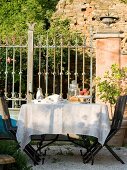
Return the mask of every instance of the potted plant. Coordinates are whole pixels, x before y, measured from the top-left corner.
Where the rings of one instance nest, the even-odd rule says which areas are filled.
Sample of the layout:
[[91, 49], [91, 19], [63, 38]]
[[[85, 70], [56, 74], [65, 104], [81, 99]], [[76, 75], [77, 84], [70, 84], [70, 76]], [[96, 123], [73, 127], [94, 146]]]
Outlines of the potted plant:
[[[105, 102], [105, 103], [110, 105], [111, 117], [112, 118], [114, 111], [114, 106], [116, 102], [118, 96], [120, 95], [127, 94], [127, 67], [123, 67], [121, 68], [116, 64], [111, 65], [111, 67], [112, 68], [105, 72], [105, 73], [103, 77], [97, 77], [95, 82], [97, 89], [96, 88], [97, 95], [101, 101]], [[117, 146], [123, 145], [123, 141], [125, 136], [127, 125], [126, 121], [123, 121], [123, 126], [121, 127], [121, 131], [119, 135], [118, 135], [121, 139], [122, 140], [121, 143], [119, 138], [115, 139], [115, 141]], [[122, 135], [121, 137], [119, 136]]]

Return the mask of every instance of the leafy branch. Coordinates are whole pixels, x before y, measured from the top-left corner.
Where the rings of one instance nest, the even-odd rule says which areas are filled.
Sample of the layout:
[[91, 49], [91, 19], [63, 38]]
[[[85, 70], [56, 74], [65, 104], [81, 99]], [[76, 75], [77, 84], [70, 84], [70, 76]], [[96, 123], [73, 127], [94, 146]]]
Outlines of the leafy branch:
[[103, 77], [98, 77], [96, 78], [97, 94], [102, 101], [108, 103], [110, 103], [111, 107], [112, 108], [116, 102], [118, 96], [120, 95], [127, 94], [127, 67], [124, 67], [120, 68], [117, 64], [113, 64], [112, 66], [111, 64], [111, 69], [108, 71], [106, 71]]

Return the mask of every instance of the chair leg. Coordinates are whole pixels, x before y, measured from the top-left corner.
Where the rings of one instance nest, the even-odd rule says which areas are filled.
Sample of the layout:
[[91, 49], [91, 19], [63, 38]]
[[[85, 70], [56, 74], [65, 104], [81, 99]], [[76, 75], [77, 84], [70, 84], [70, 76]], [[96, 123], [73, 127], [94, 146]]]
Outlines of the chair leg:
[[29, 152], [33, 155], [34, 155], [35, 158], [36, 156], [37, 161], [41, 161], [41, 160], [38, 153], [37, 154], [36, 150], [29, 144], [28, 143], [25, 149], [29, 150]]
[[38, 165], [38, 161], [39, 162], [33, 152], [32, 154], [31, 151], [27, 148], [25, 148], [24, 151], [32, 160], [34, 164], [34, 165]]
[[[99, 151], [102, 147], [102, 145], [98, 144], [94, 146], [95, 147], [90, 149], [92, 150], [87, 150], [89, 151], [85, 153], [83, 157], [83, 161], [84, 163], [88, 163], [90, 160], [94, 159], [95, 156]], [[91, 154], [92, 152], [92, 156], [91, 158]]]
[[[35, 165], [37, 165], [40, 160], [41, 162], [40, 156], [39, 158], [39, 154], [37, 154], [35, 149], [29, 144], [27, 144], [23, 150], [27, 155], [31, 158]], [[20, 147], [19, 143], [18, 145], [17, 143], [17, 149], [21, 148]], [[15, 141], [17, 142], [16, 139]]]
[[[37, 154], [35, 149], [29, 144], [28, 143], [24, 149], [24, 152], [31, 158], [34, 163], [34, 165], [38, 165], [38, 162], [41, 161], [41, 160], [38, 154]], [[16, 130], [11, 129], [9, 132], [10, 132], [14, 140], [17, 142], [16, 135]], [[18, 148], [20, 148], [20, 146], [18, 143]]]
[[113, 151], [111, 147], [106, 144], [105, 145], [105, 146], [115, 158], [123, 164], [125, 164], [121, 158]]
[[[125, 164], [121, 158], [110, 148], [112, 147], [109, 147], [106, 143], [105, 146], [115, 158], [123, 164]], [[90, 152], [86, 152], [83, 157], [83, 161], [84, 163], [88, 163], [92, 158], [91, 157], [91, 153]], [[91, 151], [94, 157], [96, 155], [102, 147], [101, 145], [97, 145], [99, 146], [95, 146], [95, 147], [91, 149]]]
[[[94, 163], [94, 156], [91, 150], [88, 150], [89, 154], [90, 152], [89, 158], [90, 158], [88, 162], [86, 162], [86, 160], [83, 156], [83, 162], [84, 164], [89, 162], [91, 159], [91, 165], [95, 164]], [[87, 156], [87, 158], [88, 158], [88, 157]]]
[[39, 156], [39, 154], [37, 154], [35, 149], [29, 144], [27, 144], [23, 151], [31, 158], [34, 164], [34, 165], [38, 165], [38, 162], [42, 161], [41, 160]]

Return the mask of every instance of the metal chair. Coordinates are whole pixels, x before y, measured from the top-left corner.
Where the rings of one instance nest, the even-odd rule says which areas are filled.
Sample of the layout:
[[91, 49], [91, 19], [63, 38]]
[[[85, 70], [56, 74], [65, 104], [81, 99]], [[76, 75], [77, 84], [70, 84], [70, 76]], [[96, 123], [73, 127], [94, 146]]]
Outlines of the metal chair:
[[[2, 118], [5, 130], [7, 131], [10, 139], [13, 140], [17, 141], [16, 136], [17, 127], [13, 127], [11, 121], [9, 112], [8, 107], [8, 105], [4, 95], [2, 94], [0, 94], [0, 108], [2, 116]], [[40, 160], [39, 154], [37, 154], [35, 149], [30, 145], [32, 144], [27, 144], [23, 151], [31, 158], [34, 163], [34, 165], [37, 165], [38, 163], [41, 159]], [[19, 143], [18, 145], [18, 149], [20, 147]]]
[[[115, 108], [114, 115], [112, 120], [111, 129], [107, 137], [103, 146], [98, 142], [98, 141], [93, 144], [94, 145], [89, 146], [89, 147], [86, 153], [84, 154], [82, 154], [83, 160], [84, 163], [88, 163], [91, 159], [92, 161], [92, 165], [93, 163], [93, 157], [95, 157], [100, 150], [105, 146], [115, 158], [123, 164], [124, 164], [123, 160], [118, 156], [108, 144], [108, 143], [116, 133], [120, 130], [123, 118], [123, 114], [124, 114], [125, 107], [127, 100], [127, 95], [123, 95], [125, 96], [119, 96], [116, 103]], [[91, 155], [92, 152], [92, 157]]]

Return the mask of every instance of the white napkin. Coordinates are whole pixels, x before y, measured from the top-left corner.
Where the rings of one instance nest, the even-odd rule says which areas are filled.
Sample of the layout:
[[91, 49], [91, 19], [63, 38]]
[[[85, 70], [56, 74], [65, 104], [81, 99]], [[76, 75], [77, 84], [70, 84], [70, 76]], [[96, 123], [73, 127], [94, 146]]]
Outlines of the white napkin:
[[51, 95], [45, 98], [44, 100], [49, 101], [55, 103], [57, 103], [60, 99], [60, 95], [56, 94], [52, 94], [54, 95]]
[[60, 101], [60, 95], [56, 94], [52, 94], [54, 95], [51, 95], [41, 100], [41, 99], [36, 100], [38, 99], [36, 99], [31, 102], [34, 102], [36, 104], [43, 104], [50, 103], [48, 104], [52, 103], [56, 103]]

